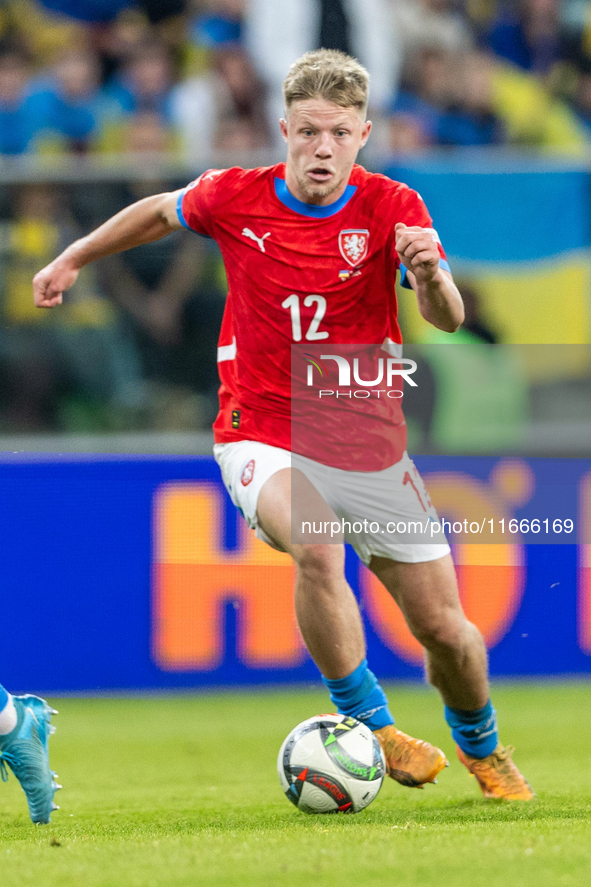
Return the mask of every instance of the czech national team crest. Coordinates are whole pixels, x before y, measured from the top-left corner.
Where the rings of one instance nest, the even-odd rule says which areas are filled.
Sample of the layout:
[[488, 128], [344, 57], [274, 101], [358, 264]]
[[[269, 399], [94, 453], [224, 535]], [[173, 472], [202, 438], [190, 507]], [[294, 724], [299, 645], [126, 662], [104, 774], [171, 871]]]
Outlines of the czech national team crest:
[[246, 465], [243, 470], [241, 477], [241, 482], [244, 487], [248, 486], [251, 482], [253, 478], [255, 469], [255, 460], [251, 459]]
[[348, 230], [342, 230], [339, 234], [339, 247], [341, 254], [348, 264], [354, 267], [358, 266], [366, 257], [368, 253], [369, 234], [369, 230], [365, 229], [350, 229]]

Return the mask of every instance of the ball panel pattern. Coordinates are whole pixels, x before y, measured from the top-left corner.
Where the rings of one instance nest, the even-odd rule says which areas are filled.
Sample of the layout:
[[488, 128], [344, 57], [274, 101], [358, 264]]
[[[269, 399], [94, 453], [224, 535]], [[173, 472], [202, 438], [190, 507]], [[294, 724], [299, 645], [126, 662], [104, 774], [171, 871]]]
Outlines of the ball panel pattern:
[[302, 811], [312, 813], [357, 812], [370, 804], [379, 791], [386, 773], [384, 756], [378, 741], [368, 728], [360, 722], [343, 715], [332, 714], [316, 716], [301, 723], [291, 732], [281, 746], [278, 757], [278, 769], [281, 785], [288, 799]]

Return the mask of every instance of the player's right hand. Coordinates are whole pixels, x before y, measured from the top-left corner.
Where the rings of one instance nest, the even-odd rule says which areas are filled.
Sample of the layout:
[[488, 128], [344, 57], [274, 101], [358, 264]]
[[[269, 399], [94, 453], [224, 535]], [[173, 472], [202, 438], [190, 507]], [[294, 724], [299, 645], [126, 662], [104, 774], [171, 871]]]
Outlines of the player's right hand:
[[63, 292], [71, 287], [75, 282], [79, 273], [79, 269], [58, 260], [55, 260], [37, 273], [33, 279], [34, 302], [36, 307], [43, 308], [52, 308], [63, 303]]

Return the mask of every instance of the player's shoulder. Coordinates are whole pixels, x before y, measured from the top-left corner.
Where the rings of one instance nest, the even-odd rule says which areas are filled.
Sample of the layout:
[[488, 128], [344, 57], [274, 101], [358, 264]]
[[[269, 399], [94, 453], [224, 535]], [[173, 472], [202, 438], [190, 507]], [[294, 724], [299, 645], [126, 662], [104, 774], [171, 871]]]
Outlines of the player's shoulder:
[[196, 188], [206, 188], [211, 192], [222, 194], [229, 191], [235, 191], [266, 180], [273, 174], [277, 167], [262, 167], [247, 169], [237, 166], [223, 169], [208, 169], [187, 186], [187, 191]]
[[249, 169], [236, 166], [224, 169], [209, 169], [188, 185], [185, 191], [190, 202], [205, 208], [216, 217], [243, 210], [249, 210], [260, 201], [262, 191], [269, 187], [269, 183], [277, 172], [277, 167], [261, 167]]
[[375, 199], [380, 199], [401, 205], [417, 202], [423, 202], [419, 193], [406, 184], [391, 178], [383, 173], [370, 172], [360, 165], [356, 164], [353, 169], [350, 183], [357, 186], [365, 194]]

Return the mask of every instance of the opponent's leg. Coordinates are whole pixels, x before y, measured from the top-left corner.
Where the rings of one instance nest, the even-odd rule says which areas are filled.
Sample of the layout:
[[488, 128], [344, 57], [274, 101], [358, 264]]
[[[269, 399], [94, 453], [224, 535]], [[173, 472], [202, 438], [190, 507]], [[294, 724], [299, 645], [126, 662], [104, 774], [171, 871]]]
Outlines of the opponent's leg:
[[[443, 753], [428, 743], [410, 737], [395, 728], [385, 693], [368, 667], [365, 657], [365, 642], [361, 617], [355, 597], [344, 576], [344, 548], [342, 544], [293, 544], [291, 536], [292, 519], [297, 520], [297, 503], [292, 503], [291, 492], [292, 469], [283, 469], [272, 476], [264, 485], [259, 495], [257, 506], [258, 521], [267, 536], [292, 556], [296, 567], [295, 603], [298, 624], [309, 652], [320, 669], [333, 701], [341, 713], [355, 717], [365, 723], [381, 740], [385, 729], [392, 740], [385, 748], [389, 774], [403, 784], [416, 787], [435, 780], [436, 775], [447, 763]], [[301, 473], [296, 494], [318, 513], [328, 506], [323, 502], [313, 502], [320, 495]], [[327, 520], [336, 520], [335, 515], [325, 514]]]
[[499, 744], [495, 711], [490, 700], [486, 649], [482, 636], [476, 627], [466, 619], [461, 606], [452, 558], [448, 555], [437, 560], [411, 564], [373, 557], [370, 567], [398, 603], [413, 634], [425, 648], [427, 676], [431, 684], [438, 689], [445, 704], [445, 716], [457, 744], [459, 758], [477, 778], [486, 797], [528, 800], [533, 797], [532, 791], [511, 760], [511, 752]]
[[55, 792], [61, 787], [53, 779], [58, 776], [49, 768], [48, 745], [49, 735], [54, 729], [50, 724], [51, 715], [56, 713], [44, 700], [34, 696], [12, 696], [0, 685], [0, 774], [3, 781], [8, 779], [6, 765], [8, 765], [20, 783], [26, 796], [31, 819], [36, 823], [49, 823], [52, 810], [59, 809], [53, 800]]

